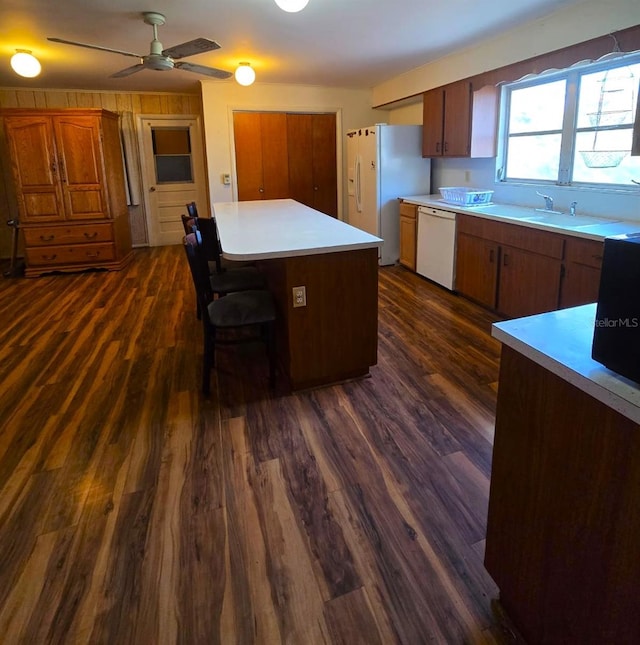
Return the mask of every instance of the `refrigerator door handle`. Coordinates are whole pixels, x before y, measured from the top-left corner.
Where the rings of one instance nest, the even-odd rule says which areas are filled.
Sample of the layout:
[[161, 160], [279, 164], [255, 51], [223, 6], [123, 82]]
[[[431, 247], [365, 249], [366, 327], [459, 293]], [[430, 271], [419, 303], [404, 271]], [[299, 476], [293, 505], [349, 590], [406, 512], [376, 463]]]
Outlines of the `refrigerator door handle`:
[[357, 212], [362, 212], [361, 184], [361, 163], [360, 156], [357, 154], [355, 162], [355, 196], [356, 206]]

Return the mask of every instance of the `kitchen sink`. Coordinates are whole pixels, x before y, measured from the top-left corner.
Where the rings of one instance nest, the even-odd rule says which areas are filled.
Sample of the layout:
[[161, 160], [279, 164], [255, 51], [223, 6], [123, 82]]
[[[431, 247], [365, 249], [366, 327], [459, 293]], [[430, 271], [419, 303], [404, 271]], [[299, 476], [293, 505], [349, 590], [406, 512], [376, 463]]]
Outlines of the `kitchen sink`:
[[603, 224], [607, 224], [612, 222], [612, 220], [590, 217], [573, 216], [561, 214], [562, 215], [547, 215], [535, 216], [523, 218], [524, 221], [537, 222], [547, 225], [566, 229], [583, 228], [593, 226], [599, 226]]

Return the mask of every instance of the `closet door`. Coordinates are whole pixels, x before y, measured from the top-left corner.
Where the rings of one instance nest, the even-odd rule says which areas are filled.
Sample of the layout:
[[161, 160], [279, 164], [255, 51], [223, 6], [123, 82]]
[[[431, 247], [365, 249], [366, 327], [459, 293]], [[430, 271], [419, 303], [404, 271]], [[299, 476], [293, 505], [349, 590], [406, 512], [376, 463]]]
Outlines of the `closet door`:
[[289, 168], [287, 138], [287, 117], [286, 113], [267, 112], [260, 115], [262, 158], [264, 192], [262, 194], [262, 199], [278, 199], [290, 197], [289, 182]]
[[241, 201], [262, 199], [264, 191], [263, 182], [261, 130], [260, 114], [253, 112], [234, 112], [233, 116], [234, 126], [234, 136], [236, 160], [236, 170], [238, 189], [238, 200]]
[[312, 156], [313, 172], [313, 189], [314, 193], [313, 204], [314, 208], [326, 214], [337, 217], [337, 183], [336, 138], [336, 119], [335, 114], [312, 114], [313, 132], [313, 152]]
[[287, 114], [288, 153], [290, 194], [291, 198], [306, 205], [314, 207], [314, 179], [312, 157], [313, 159], [313, 115], [307, 114]]

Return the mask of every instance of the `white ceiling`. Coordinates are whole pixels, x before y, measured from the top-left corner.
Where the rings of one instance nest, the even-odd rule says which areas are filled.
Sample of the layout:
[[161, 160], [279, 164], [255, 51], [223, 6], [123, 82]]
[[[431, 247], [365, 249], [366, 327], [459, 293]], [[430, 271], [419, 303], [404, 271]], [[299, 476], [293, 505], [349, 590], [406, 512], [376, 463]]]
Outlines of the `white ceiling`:
[[[112, 79], [108, 75], [136, 63], [130, 57], [49, 42], [46, 38], [51, 36], [144, 54], [148, 51], [153, 29], [142, 21], [141, 11], [159, 11], [167, 17], [167, 24], [159, 29], [159, 37], [165, 48], [200, 36], [217, 40], [223, 49], [190, 57], [186, 61], [233, 71], [240, 61], [250, 61], [262, 82], [369, 88], [409, 70], [531, 20], [547, 15], [580, 0], [312, 0], [300, 14], [283, 13], [272, 0], [145, 0], [141, 4], [130, 0], [1, 0], [0, 5], [0, 87], [143, 91], [197, 91], [198, 81], [207, 77], [179, 70], [160, 72], [145, 70], [126, 78]], [[21, 79], [11, 71], [8, 61], [16, 48], [29, 48], [42, 61], [42, 75], [35, 79]], [[233, 83], [233, 79], [213, 82]]]

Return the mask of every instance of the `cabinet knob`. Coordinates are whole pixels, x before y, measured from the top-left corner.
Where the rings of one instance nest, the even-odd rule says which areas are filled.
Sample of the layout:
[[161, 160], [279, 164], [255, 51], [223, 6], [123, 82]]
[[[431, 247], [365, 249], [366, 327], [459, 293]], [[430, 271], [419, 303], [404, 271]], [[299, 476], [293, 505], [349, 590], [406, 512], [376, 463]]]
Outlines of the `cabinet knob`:
[[156, 190], [157, 189], [153, 186], [148, 190], [151, 192], [155, 192]]
[[319, 189], [319, 187], [318, 186], [314, 186], [314, 191], [318, 191]]
[[260, 187], [259, 190], [260, 193], [264, 193], [264, 188]]

